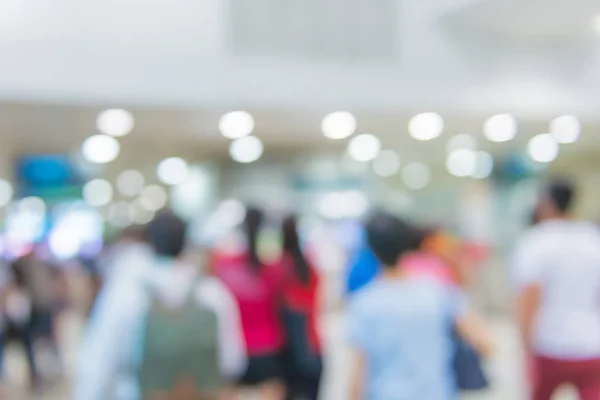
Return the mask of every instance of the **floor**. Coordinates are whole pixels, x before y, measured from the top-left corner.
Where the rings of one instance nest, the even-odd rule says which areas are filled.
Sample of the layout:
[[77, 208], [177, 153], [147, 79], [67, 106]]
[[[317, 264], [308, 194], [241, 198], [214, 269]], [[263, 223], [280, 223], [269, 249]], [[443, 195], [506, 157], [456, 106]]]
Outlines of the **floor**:
[[[513, 325], [505, 320], [499, 319], [492, 322], [496, 333], [499, 347], [494, 357], [490, 359], [487, 368], [492, 381], [492, 387], [487, 392], [464, 395], [462, 400], [527, 400], [527, 392], [524, 378], [525, 372], [519, 359], [520, 350], [517, 338], [517, 333]], [[347, 398], [346, 391], [348, 375], [348, 363], [349, 355], [343, 339], [343, 329], [344, 323], [342, 314], [338, 314], [329, 318], [325, 323], [324, 330], [328, 346], [328, 366], [325, 379], [326, 383], [322, 398], [329, 400], [341, 400]], [[38, 399], [49, 400], [60, 400], [69, 399], [67, 379], [64, 379], [53, 388], [47, 389], [40, 395], [36, 396], [27, 395], [22, 386], [26, 376], [26, 368], [19, 348], [11, 347], [7, 353], [7, 375], [14, 384], [9, 392], [1, 399], [20, 400]], [[71, 376], [75, 366], [77, 342], [81, 329], [81, 325], [76, 318], [67, 318], [63, 325], [63, 363], [66, 376]], [[567, 388], [565, 392], [555, 396], [556, 400], [571, 400], [576, 398]], [[47, 370], [56, 370], [55, 366], [49, 366]]]

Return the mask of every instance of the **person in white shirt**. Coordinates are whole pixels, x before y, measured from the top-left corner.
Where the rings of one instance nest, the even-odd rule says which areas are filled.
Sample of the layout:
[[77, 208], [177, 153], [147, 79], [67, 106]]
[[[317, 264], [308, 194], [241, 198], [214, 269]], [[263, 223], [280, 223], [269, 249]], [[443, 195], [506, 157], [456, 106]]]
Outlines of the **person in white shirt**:
[[517, 311], [526, 349], [533, 362], [535, 378], [532, 394], [533, 400], [549, 400], [560, 385], [570, 383], [576, 387], [582, 400], [598, 400], [600, 396], [600, 230], [592, 223], [568, 218], [568, 214], [574, 198], [574, 188], [569, 182], [556, 182], [551, 184], [540, 199], [535, 212], [539, 222], [528, 231], [518, 244], [512, 260], [512, 272], [517, 291]]

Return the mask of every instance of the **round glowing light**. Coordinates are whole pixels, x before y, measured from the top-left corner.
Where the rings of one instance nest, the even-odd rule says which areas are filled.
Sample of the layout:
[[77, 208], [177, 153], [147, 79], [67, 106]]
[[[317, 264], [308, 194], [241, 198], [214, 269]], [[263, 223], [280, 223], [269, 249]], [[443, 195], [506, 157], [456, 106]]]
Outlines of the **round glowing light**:
[[322, 132], [325, 137], [336, 140], [344, 139], [350, 136], [355, 132], [357, 125], [355, 117], [350, 113], [346, 111], [337, 111], [339, 112], [334, 112], [328, 115], [322, 120], [321, 127]]
[[42, 216], [46, 214], [46, 205], [43, 199], [35, 196], [30, 196], [24, 198], [19, 201], [19, 208], [20, 210]]
[[532, 160], [543, 163], [553, 162], [557, 157], [559, 153], [559, 146], [554, 137], [550, 134], [541, 134], [535, 136], [529, 141], [528, 146], [528, 153]]
[[369, 202], [367, 196], [362, 191], [356, 190], [346, 192], [342, 193], [343, 206], [343, 212], [346, 217], [357, 218], [363, 215], [367, 212], [369, 206]]
[[139, 171], [135, 170], [127, 170], [120, 173], [117, 179], [116, 184], [118, 190], [121, 195], [128, 197], [133, 197], [139, 194], [142, 190], [144, 188], [145, 180], [143, 176]]
[[102, 135], [93, 135], [85, 140], [82, 146], [82, 153], [86, 160], [92, 163], [101, 164], [108, 163], [116, 159], [120, 150], [120, 146], [117, 140], [110, 136]]
[[375, 135], [371, 134], [362, 134], [355, 137], [349, 142], [348, 147], [348, 153], [351, 157], [357, 161], [363, 162], [370, 161], [374, 159], [380, 154], [381, 144], [379, 140]]
[[479, 179], [483, 179], [488, 178], [492, 174], [494, 166], [494, 160], [492, 155], [487, 152], [483, 151], [477, 151], [475, 154], [475, 169], [472, 175], [473, 178]]
[[165, 190], [161, 186], [155, 185], [149, 185], [142, 190], [139, 200], [141, 205], [146, 209], [150, 211], [157, 211], [161, 209], [166, 206], [168, 200], [168, 196]]
[[453, 151], [448, 155], [446, 163], [446, 167], [449, 173], [455, 176], [460, 177], [465, 177], [473, 175], [476, 169], [476, 157], [475, 152], [465, 149], [459, 149]]
[[234, 161], [241, 163], [250, 163], [258, 160], [262, 156], [264, 149], [262, 142], [256, 136], [246, 136], [232, 141], [229, 148], [230, 155]]
[[418, 114], [411, 118], [408, 127], [409, 132], [412, 137], [417, 140], [426, 141], [434, 139], [441, 135], [444, 129], [444, 123], [443, 119], [439, 114], [431, 112]]
[[518, 127], [515, 117], [509, 114], [497, 114], [487, 119], [483, 128], [484, 134], [489, 141], [496, 142], [504, 142], [512, 140], [516, 136]]
[[464, 149], [474, 151], [477, 149], [477, 142], [474, 136], [469, 134], [459, 134], [454, 136], [448, 141], [447, 148], [447, 152], [450, 153], [456, 150]]
[[133, 203], [133, 219], [132, 217], [134, 223], [140, 225], [144, 225], [149, 223], [153, 220], [155, 216], [155, 212], [146, 208], [140, 200]]
[[134, 124], [134, 119], [131, 113], [126, 110], [120, 109], [110, 109], [104, 111], [97, 116], [96, 124], [98, 131], [104, 134], [116, 137], [124, 136], [128, 134], [132, 131]]
[[400, 159], [398, 155], [395, 151], [391, 150], [383, 150], [373, 162], [373, 168], [374, 172], [380, 176], [384, 177], [388, 177], [394, 175], [399, 171], [400, 165]]
[[558, 143], [564, 144], [568, 144], [576, 142], [579, 138], [581, 133], [581, 125], [579, 121], [575, 116], [571, 115], [565, 115], [556, 118], [550, 122], [550, 132]]
[[431, 172], [429, 168], [425, 164], [419, 163], [411, 163], [404, 168], [402, 172], [402, 176], [404, 184], [409, 188], [415, 190], [419, 190], [424, 188], [428, 185], [431, 180]]
[[120, 228], [124, 228], [129, 226], [133, 223], [134, 215], [135, 211], [133, 206], [126, 202], [117, 202], [112, 204], [111, 204], [108, 210], [108, 221], [113, 225]]
[[176, 185], [181, 183], [185, 181], [187, 177], [189, 172], [189, 168], [187, 162], [181, 158], [176, 157], [172, 157], [164, 160], [160, 162], [157, 168], [157, 175], [160, 181], [165, 184], [170, 185]]
[[217, 210], [217, 217], [224, 226], [228, 228], [232, 228], [237, 226], [241, 224], [244, 220], [246, 213], [246, 208], [243, 203], [236, 199], [228, 199], [221, 202]]
[[250, 113], [243, 111], [236, 111], [230, 112], [222, 116], [219, 122], [219, 130], [224, 137], [231, 139], [235, 139], [250, 135], [253, 131], [255, 126], [255, 121]]
[[91, 206], [97, 207], [105, 205], [112, 201], [113, 195], [113, 189], [111, 185], [108, 181], [101, 179], [95, 179], [86, 183], [83, 188], [83, 198], [85, 202]]
[[7, 205], [12, 200], [14, 193], [14, 191], [12, 186], [9, 181], [4, 180], [0, 180], [0, 207], [3, 207]]

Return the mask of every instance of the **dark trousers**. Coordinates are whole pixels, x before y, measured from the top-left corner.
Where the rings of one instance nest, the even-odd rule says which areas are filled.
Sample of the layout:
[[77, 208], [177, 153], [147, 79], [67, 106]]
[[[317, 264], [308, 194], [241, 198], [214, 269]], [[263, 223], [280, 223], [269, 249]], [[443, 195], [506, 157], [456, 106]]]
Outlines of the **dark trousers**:
[[550, 400], [557, 388], [563, 384], [573, 384], [578, 391], [580, 400], [596, 400], [600, 399], [600, 359], [580, 361], [574, 361], [558, 360], [539, 356], [535, 358], [535, 383], [534, 387], [533, 400]]
[[289, 351], [284, 351], [284, 356], [286, 371], [286, 389], [287, 391], [286, 400], [318, 400], [320, 390], [323, 365], [321, 357], [316, 357], [311, 364], [310, 370], [298, 368], [297, 362], [293, 359], [292, 355]]

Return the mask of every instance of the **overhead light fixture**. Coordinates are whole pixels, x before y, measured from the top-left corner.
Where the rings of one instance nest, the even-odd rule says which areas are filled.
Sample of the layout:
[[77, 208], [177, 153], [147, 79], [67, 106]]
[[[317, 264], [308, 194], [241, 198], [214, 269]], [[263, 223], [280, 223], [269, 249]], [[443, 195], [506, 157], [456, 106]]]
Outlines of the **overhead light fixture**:
[[102, 135], [93, 135], [85, 140], [82, 146], [82, 154], [87, 161], [97, 164], [105, 164], [111, 162], [116, 159], [120, 151], [120, 146], [117, 140], [110, 136]]
[[493, 142], [504, 142], [512, 140], [516, 136], [518, 127], [515, 117], [510, 114], [497, 114], [487, 119], [483, 128], [484, 134], [487, 139]]
[[187, 163], [184, 159], [177, 157], [171, 157], [161, 161], [157, 167], [157, 176], [160, 181], [165, 184], [170, 185], [176, 185], [181, 183], [185, 181], [187, 177], [189, 172], [189, 168]]
[[119, 137], [127, 135], [132, 131], [134, 124], [134, 119], [131, 113], [123, 109], [108, 109], [99, 114], [96, 121], [96, 125], [99, 132], [110, 136]]
[[357, 161], [363, 162], [370, 161], [376, 158], [379, 154], [381, 148], [381, 144], [379, 140], [375, 135], [371, 134], [362, 134], [355, 137], [349, 142], [348, 147], [348, 153], [351, 157]]
[[232, 159], [237, 162], [242, 163], [249, 163], [257, 161], [263, 155], [264, 148], [261, 140], [254, 136], [246, 136], [232, 141], [229, 147], [229, 152]]
[[250, 135], [253, 131], [255, 126], [255, 121], [251, 114], [245, 111], [234, 111], [225, 114], [220, 118], [219, 125], [219, 132], [225, 137], [229, 139], [235, 139]]
[[113, 189], [110, 183], [103, 179], [95, 179], [86, 183], [83, 188], [83, 198], [85, 202], [91, 206], [98, 207], [103, 206], [111, 202], [113, 197]]
[[118, 190], [123, 196], [130, 197], [138, 196], [144, 187], [145, 181], [144, 177], [139, 171], [135, 170], [127, 170], [120, 173], [117, 179], [116, 184]]
[[559, 153], [559, 146], [554, 137], [550, 134], [540, 134], [535, 136], [529, 141], [528, 148], [528, 153], [532, 160], [542, 163], [548, 163], [554, 161], [557, 157]]
[[357, 125], [356, 119], [350, 112], [344, 111], [337, 111], [339, 112], [334, 112], [328, 115], [322, 120], [321, 127], [322, 132], [325, 137], [336, 140], [344, 139], [350, 136], [355, 132]]
[[400, 165], [400, 159], [398, 155], [395, 151], [391, 150], [383, 150], [373, 161], [373, 169], [376, 174], [383, 177], [389, 177], [395, 174], [399, 171]]
[[426, 141], [434, 139], [441, 135], [444, 129], [444, 123], [443, 119], [439, 114], [432, 112], [427, 112], [425, 113], [418, 114], [411, 118], [408, 127], [409, 132], [412, 137], [417, 140]]
[[581, 133], [581, 124], [575, 116], [571, 115], [565, 115], [556, 118], [550, 122], [550, 132], [558, 143], [564, 144], [568, 144], [576, 142], [579, 138]]
[[476, 169], [476, 157], [475, 153], [471, 150], [465, 149], [459, 149], [455, 150], [448, 155], [446, 163], [446, 167], [449, 173], [455, 176], [460, 177], [465, 177], [473, 175]]
[[404, 168], [402, 172], [402, 176], [404, 184], [409, 188], [415, 190], [419, 190], [424, 188], [430, 183], [431, 177], [431, 172], [427, 165], [420, 163], [411, 163]]

